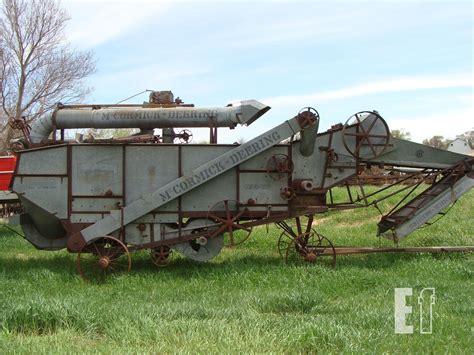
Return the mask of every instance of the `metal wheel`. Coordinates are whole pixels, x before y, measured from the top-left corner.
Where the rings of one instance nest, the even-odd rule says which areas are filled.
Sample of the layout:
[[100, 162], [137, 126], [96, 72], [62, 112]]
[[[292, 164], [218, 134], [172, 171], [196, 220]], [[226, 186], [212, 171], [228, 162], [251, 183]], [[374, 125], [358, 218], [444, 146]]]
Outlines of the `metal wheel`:
[[176, 136], [177, 139], [178, 137], [179, 143], [184, 144], [191, 143], [193, 139], [193, 135], [191, 131], [187, 129], [182, 129]]
[[151, 249], [151, 259], [154, 265], [158, 266], [159, 267], [164, 267], [168, 265], [169, 264], [171, 260], [172, 250], [167, 246], [163, 245], [153, 249]]
[[127, 246], [122, 242], [116, 238], [110, 236], [106, 236], [93, 239], [80, 250], [77, 256], [76, 265], [78, 273], [87, 281], [96, 282], [100, 282], [105, 280], [107, 276], [114, 273], [129, 272], [131, 268], [131, 258]]
[[[246, 219], [252, 219], [250, 212], [247, 208], [240, 209], [240, 202], [233, 200], [225, 200], [215, 204], [208, 212], [207, 219], [210, 223], [207, 224], [210, 231], [208, 234], [208, 238], [212, 238], [221, 234], [225, 233], [224, 238], [224, 246], [228, 246], [233, 247], [243, 243], [249, 238], [253, 228], [248, 226], [241, 219], [242, 217], [246, 217]], [[218, 228], [211, 229], [211, 227], [216, 227]]]
[[280, 256], [284, 258], [286, 257], [286, 252], [290, 244], [293, 242], [294, 238], [285, 231], [283, 231], [280, 236], [277, 243], [277, 248]]
[[320, 257], [327, 256], [327, 261], [332, 268], [335, 268], [336, 264], [336, 252], [332, 243], [325, 237], [312, 230], [308, 233], [304, 233], [293, 239], [286, 250], [285, 259], [287, 263], [294, 263], [303, 261], [313, 263], [320, 260]]
[[291, 159], [288, 155], [282, 154], [275, 154], [270, 157], [267, 162], [266, 167], [267, 174], [275, 181], [281, 180], [285, 175], [291, 175], [294, 169], [294, 165]]
[[299, 111], [298, 116], [298, 121], [300, 125], [301, 128], [305, 129], [310, 127], [313, 126], [320, 117], [318, 111], [315, 109], [311, 107], [305, 107]]
[[383, 118], [376, 112], [363, 111], [355, 114], [348, 119], [345, 124], [342, 131], [343, 144], [347, 151], [356, 158], [372, 159], [378, 157], [385, 151], [388, 146], [390, 138], [390, 132], [387, 124]]

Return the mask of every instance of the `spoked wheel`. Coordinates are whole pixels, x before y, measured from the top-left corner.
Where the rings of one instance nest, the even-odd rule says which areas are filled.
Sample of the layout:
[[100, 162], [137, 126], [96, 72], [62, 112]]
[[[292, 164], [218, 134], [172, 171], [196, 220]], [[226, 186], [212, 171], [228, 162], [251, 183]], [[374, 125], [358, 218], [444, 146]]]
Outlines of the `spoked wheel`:
[[154, 265], [158, 266], [159, 267], [164, 267], [168, 265], [169, 264], [171, 260], [172, 250], [167, 246], [163, 245], [153, 249], [151, 249], [151, 259]]
[[80, 250], [77, 256], [76, 264], [78, 273], [86, 280], [92, 282], [100, 282], [105, 281], [106, 277], [114, 273], [130, 272], [131, 266], [131, 258], [127, 246], [122, 242], [116, 238], [110, 236], [106, 236], [93, 239]]
[[301, 127], [301, 128], [305, 129], [314, 126], [314, 125], [320, 118], [319, 114], [317, 110], [311, 107], [303, 107], [299, 112], [297, 118], [298, 116], [298, 121]]
[[277, 248], [280, 256], [284, 258], [286, 257], [286, 253], [289, 246], [293, 241], [295, 239], [285, 231], [283, 231], [278, 239]]
[[187, 129], [184, 129], [180, 131], [176, 136], [178, 139], [180, 144], [186, 144], [191, 143], [193, 139], [193, 135], [191, 131]]
[[266, 166], [266, 170], [268, 175], [272, 179], [276, 181], [280, 180], [285, 177], [292, 174], [293, 170], [294, 170], [294, 166], [293, 162], [289, 156], [284, 154], [276, 154], [271, 156], [268, 160]]
[[321, 260], [322, 261], [321, 257], [325, 256], [326, 258], [322, 258], [334, 269], [336, 265], [336, 252], [332, 243], [327, 238], [311, 229], [310, 232], [301, 234], [296, 238], [294, 238], [288, 246], [285, 257], [287, 263], [295, 263], [303, 261], [314, 263]]
[[241, 208], [239, 202], [234, 200], [225, 200], [215, 204], [208, 212], [207, 219], [209, 222], [207, 226], [209, 230], [208, 238], [212, 238], [224, 233], [224, 246], [228, 246], [233, 247], [243, 243], [249, 238], [252, 231], [252, 227], [245, 224], [245, 221], [241, 221], [242, 216], [247, 218], [245, 219], [252, 219], [248, 208]]
[[351, 116], [346, 122], [343, 128], [342, 133], [343, 145], [350, 154], [356, 158], [371, 159], [378, 157], [387, 149], [390, 139], [390, 131], [386, 122], [378, 113], [365, 111]]

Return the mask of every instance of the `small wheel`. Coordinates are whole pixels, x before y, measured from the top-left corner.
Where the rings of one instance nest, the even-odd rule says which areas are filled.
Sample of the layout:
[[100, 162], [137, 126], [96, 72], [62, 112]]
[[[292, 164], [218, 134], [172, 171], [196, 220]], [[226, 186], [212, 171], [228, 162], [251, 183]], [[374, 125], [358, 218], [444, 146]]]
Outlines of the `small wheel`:
[[176, 136], [181, 144], [184, 144], [191, 143], [193, 139], [193, 135], [191, 131], [186, 129], [184, 129], [180, 131]]
[[304, 107], [304, 108], [300, 110], [297, 117], [301, 128], [304, 129], [308, 128], [312, 126], [318, 121], [320, 117], [318, 111], [315, 109], [311, 107]]
[[153, 249], [151, 249], [151, 259], [154, 265], [158, 266], [159, 267], [164, 267], [168, 265], [169, 264], [171, 260], [172, 250], [167, 246], [163, 245]]
[[253, 220], [248, 208], [241, 208], [239, 202], [234, 200], [225, 200], [215, 204], [209, 211], [207, 217], [208, 223], [207, 228], [210, 231], [206, 237], [211, 238], [225, 233], [224, 238], [224, 246], [234, 247], [246, 241], [250, 236], [252, 231], [252, 227], [246, 226], [245, 220]]
[[363, 111], [351, 116], [346, 122], [342, 130], [343, 145], [350, 154], [356, 158], [371, 159], [375, 158], [383, 154], [388, 146], [390, 138], [390, 132], [387, 124], [383, 118], [376, 112]]
[[310, 263], [314, 263], [324, 256], [328, 256], [329, 265], [334, 269], [336, 265], [336, 253], [333, 244], [325, 237], [312, 230], [308, 233], [303, 233], [293, 240], [288, 246], [285, 258], [287, 263], [292, 263], [304, 261]]
[[279, 254], [281, 257], [285, 258], [288, 247], [293, 241], [294, 239], [293, 237], [286, 233], [286, 231], [283, 231], [280, 236], [278, 240], [277, 246]]
[[275, 181], [281, 180], [285, 175], [289, 175], [293, 174], [294, 166], [293, 162], [289, 156], [284, 154], [275, 154], [270, 157], [267, 162], [266, 167], [267, 174]]
[[105, 280], [107, 276], [114, 273], [129, 272], [131, 268], [131, 258], [127, 246], [122, 242], [116, 238], [110, 236], [106, 236], [93, 239], [80, 250], [77, 256], [76, 265], [78, 273], [87, 281], [96, 282], [101, 282]]

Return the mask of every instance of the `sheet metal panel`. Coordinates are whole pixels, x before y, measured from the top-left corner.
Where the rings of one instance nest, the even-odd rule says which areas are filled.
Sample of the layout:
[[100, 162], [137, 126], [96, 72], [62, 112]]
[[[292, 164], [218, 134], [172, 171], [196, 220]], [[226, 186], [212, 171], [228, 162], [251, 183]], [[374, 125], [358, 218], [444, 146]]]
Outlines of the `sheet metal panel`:
[[[157, 145], [143, 146], [134, 146], [132, 145], [125, 148], [126, 168], [125, 184], [126, 196], [126, 205], [130, 204], [138, 199], [143, 195], [154, 192], [156, 190], [179, 177], [179, 161], [178, 146], [161, 146]], [[177, 211], [178, 207], [178, 201], [174, 200], [161, 207], [159, 211]]]
[[54, 174], [59, 175], [67, 175], [67, 168], [66, 147], [56, 147], [58, 148], [53, 148], [29, 151], [21, 153], [20, 165], [19, 163], [17, 174], [52, 175]]
[[128, 224], [150, 212], [183, 195], [214, 178], [218, 177], [224, 173], [233, 169], [244, 161], [252, 158], [298, 132], [301, 128], [298, 122], [298, 116], [288, 120], [240, 146], [235, 147], [223, 154], [194, 169], [192, 176], [183, 176], [178, 178], [150, 193], [144, 195], [132, 203], [125, 206], [122, 214], [111, 213], [109, 216], [82, 230], [79, 235], [87, 242], [98, 236], [109, 234], [119, 229], [121, 224]]
[[256, 204], [283, 204], [288, 202], [280, 197], [280, 188], [288, 185], [287, 179], [283, 179], [280, 181], [275, 181], [265, 173], [242, 173], [240, 176], [240, 194], [242, 202], [247, 203], [248, 199], [253, 199]]
[[104, 198], [82, 197], [74, 197], [72, 201], [72, 212], [89, 212], [87, 211], [95, 212], [107, 212], [111, 210], [119, 209], [118, 203], [121, 203], [121, 198]]
[[104, 145], [98, 146], [91, 146], [87, 145], [81, 146], [72, 146], [72, 179], [73, 183], [72, 190], [72, 195], [103, 196], [110, 192], [114, 195], [122, 195], [122, 146], [108, 146]]
[[[209, 211], [213, 205], [220, 201], [232, 199], [236, 199], [237, 186], [236, 169], [233, 169], [194, 189], [182, 196], [182, 211]], [[182, 166], [184, 175], [189, 175], [192, 170], [234, 148], [234, 146], [201, 146], [197, 149], [191, 146], [184, 146], [182, 149]]]
[[103, 218], [103, 215], [99, 213], [72, 213], [70, 217], [71, 224], [72, 223], [94, 223], [99, 220]]
[[67, 218], [67, 201], [68, 179], [65, 177], [55, 177], [27, 176], [15, 178], [13, 190], [25, 198], [52, 214], [61, 219]]
[[243, 162], [240, 166], [240, 170], [266, 170], [268, 161], [273, 155], [280, 154], [288, 155], [288, 146], [277, 146], [271, 148], [248, 160]]

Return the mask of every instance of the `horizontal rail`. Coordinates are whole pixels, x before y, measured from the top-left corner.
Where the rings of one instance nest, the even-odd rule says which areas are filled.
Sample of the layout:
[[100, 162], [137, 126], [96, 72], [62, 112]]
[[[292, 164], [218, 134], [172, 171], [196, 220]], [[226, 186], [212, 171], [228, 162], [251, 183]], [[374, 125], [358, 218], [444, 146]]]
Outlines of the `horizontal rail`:
[[[372, 253], [432, 253], [455, 252], [470, 252], [474, 251], [474, 246], [447, 246], [425, 247], [416, 247], [394, 248], [368, 247], [344, 247], [338, 246], [334, 248], [337, 255], [363, 254]], [[332, 250], [333, 249], [325, 247], [327, 248], [315, 248], [315, 252], [321, 253], [321, 255], [333, 255]]]

